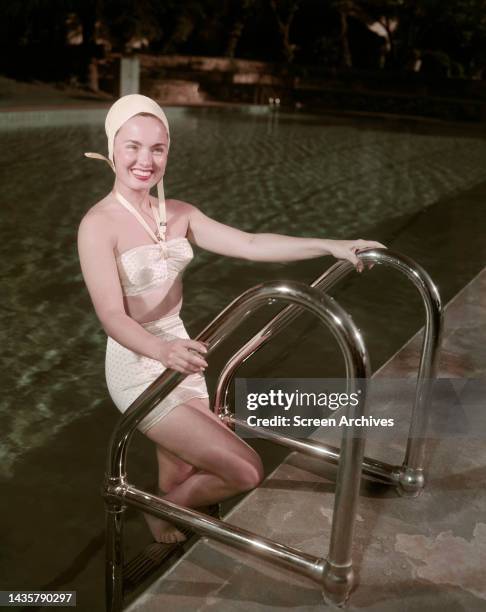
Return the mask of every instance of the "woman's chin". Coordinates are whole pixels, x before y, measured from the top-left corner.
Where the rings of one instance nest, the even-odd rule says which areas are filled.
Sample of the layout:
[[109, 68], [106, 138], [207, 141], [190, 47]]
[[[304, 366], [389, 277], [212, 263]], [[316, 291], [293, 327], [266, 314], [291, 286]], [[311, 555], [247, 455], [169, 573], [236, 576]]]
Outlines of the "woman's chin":
[[144, 191], [149, 190], [157, 184], [158, 180], [152, 176], [149, 180], [143, 180], [133, 179], [130, 181], [130, 185], [133, 190], [140, 191]]
[[145, 191], [150, 190], [155, 183], [152, 181], [143, 182], [135, 180], [128, 181], [123, 181], [123, 185], [130, 190], [136, 192], [141, 192]]

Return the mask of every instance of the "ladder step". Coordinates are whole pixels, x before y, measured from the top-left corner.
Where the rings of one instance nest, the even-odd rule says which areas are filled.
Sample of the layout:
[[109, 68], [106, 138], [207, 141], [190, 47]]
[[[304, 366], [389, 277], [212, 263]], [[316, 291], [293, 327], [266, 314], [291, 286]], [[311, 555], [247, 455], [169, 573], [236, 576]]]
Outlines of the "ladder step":
[[[164, 566], [168, 569], [171, 563], [181, 556], [188, 547], [192, 545], [198, 536], [188, 528], [179, 526], [178, 528], [187, 538], [185, 542], [167, 544], [163, 543], [154, 542], [147, 546], [126, 563], [123, 568], [123, 575], [124, 593], [130, 593], [136, 589]], [[198, 510], [216, 518], [220, 518], [220, 506], [218, 504], [202, 508], [198, 508]]]

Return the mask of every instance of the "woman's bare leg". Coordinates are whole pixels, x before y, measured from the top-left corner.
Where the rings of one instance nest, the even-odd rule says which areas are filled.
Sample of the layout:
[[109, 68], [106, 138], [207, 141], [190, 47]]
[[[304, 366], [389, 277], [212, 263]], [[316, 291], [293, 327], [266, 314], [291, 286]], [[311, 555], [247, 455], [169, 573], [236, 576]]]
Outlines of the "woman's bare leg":
[[158, 490], [165, 494], [169, 492], [176, 486], [180, 484], [190, 476], [195, 470], [194, 466], [187, 463], [165, 449], [160, 445], [156, 444], [155, 448], [158, 466]]
[[[156, 445], [156, 452], [158, 467], [158, 488], [157, 495], [162, 497], [187, 478], [195, 471], [195, 468], [164, 449], [160, 445]], [[186, 537], [172, 524], [145, 512], [144, 516], [155, 540], [159, 542], [170, 543], [185, 541]]]
[[[187, 477], [177, 484], [165, 495], [165, 499], [186, 507], [196, 507], [217, 502], [255, 487], [261, 482], [263, 475], [263, 468], [259, 457], [253, 450], [222, 423], [207, 407], [207, 400], [193, 400], [179, 406], [153, 426], [146, 435], [165, 450], [168, 456], [174, 455], [183, 461], [180, 465], [188, 464], [197, 469], [191, 472], [186, 469]], [[174, 532], [174, 526], [162, 520], [158, 525], [158, 541], [178, 541], [183, 534]], [[161, 453], [162, 465], [163, 470], [165, 455]]]

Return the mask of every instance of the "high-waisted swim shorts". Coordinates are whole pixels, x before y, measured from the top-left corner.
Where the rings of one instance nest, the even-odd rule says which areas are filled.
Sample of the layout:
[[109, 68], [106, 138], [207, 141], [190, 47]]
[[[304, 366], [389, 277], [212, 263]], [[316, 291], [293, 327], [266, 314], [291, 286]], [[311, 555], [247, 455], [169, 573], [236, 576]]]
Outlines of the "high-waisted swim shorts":
[[[165, 366], [160, 362], [134, 352], [124, 347], [108, 336], [107, 344], [105, 366], [106, 379], [109, 393], [117, 408], [123, 413], [148, 386], [166, 370]], [[142, 420], [138, 427], [140, 431], [145, 432], [177, 406], [193, 398], [208, 398], [208, 393], [204, 377], [199, 372], [188, 376], [164, 399]], [[179, 338], [189, 339], [189, 336], [178, 314], [174, 314], [152, 322], [141, 324], [147, 331], [167, 341]]]

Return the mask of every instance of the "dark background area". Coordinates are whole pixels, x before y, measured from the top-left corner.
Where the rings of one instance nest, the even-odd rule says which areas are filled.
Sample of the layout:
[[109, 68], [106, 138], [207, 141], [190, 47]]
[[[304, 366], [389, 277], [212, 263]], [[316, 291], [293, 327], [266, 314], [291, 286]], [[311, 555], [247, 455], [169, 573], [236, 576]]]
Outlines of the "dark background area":
[[57, 81], [73, 80], [92, 87], [89, 67], [115, 54], [143, 52], [158, 55], [212, 56], [258, 60], [286, 65], [299, 65], [333, 70], [337, 73], [353, 70], [377, 71], [390, 74], [418, 73], [428, 78], [483, 79], [486, 54], [486, 0], [280, 0], [96, 0], [95, 0], [12, 0], [3, 3], [0, 24], [0, 72], [12, 78]]

